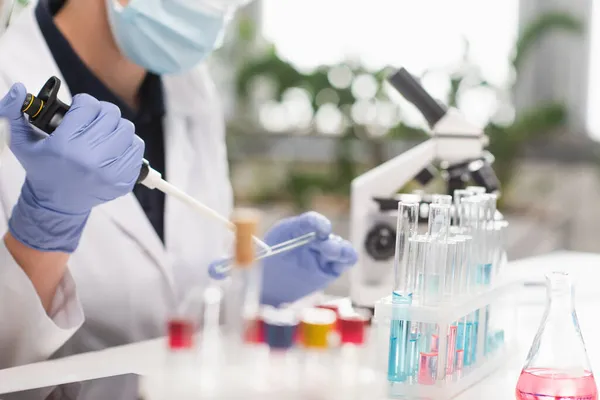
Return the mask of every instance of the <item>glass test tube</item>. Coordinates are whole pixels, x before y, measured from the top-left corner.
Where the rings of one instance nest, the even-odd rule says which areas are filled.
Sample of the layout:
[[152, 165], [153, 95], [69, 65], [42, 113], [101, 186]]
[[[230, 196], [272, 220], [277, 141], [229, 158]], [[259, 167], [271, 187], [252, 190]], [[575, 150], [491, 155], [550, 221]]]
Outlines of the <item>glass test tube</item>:
[[456, 349], [458, 330], [458, 323], [454, 323], [449, 326], [448, 331], [447, 352], [446, 373], [449, 377], [454, 373], [456, 362]]
[[[469, 280], [470, 278], [469, 257], [471, 238], [470, 236], [463, 235], [459, 237], [454, 237], [457, 242], [456, 256], [457, 270], [461, 272], [458, 273], [459, 278], [455, 280], [455, 293], [458, 295], [465, 295], [469, 294], [470, 284]], [[458, 321], [456, 336], [456, 354], [454, 368], [457, 372], [461, 371], [464, 363], [466, 347], [471, 342], [467, 341], [466, 332], [466, 327], [469, 320], [469, 316], [465, 316]]]
[[416, 278], [416, 255], [417, 249], [416, 244], [411, 240], [417, 235], [419, 206], [419, 202], [400, 202], [398, 206], [397, 236], [396, 243], [394, 277], [394, 291], [392, 295], [392, 300], [394, 305], [390, 327], [390, 337], [388, 361], [388, 381], [403, 382], [408, 378], [408, 359], [407, 355], [410, 338], [410, 330], [411, 324], [403, 314], [401, 306], [411, 304]]
[[[420, 356], [420, 352], [430, 352], [432, 347], [431, 342], [431, 336], [434, 332], [435, 327], [425, 323], [411, 322], [411, 332], [408, 349], [408, 369], [411, 378], [418, 378], [418, 372]], [[418, 235], [411, 240], [415, 245], [417, 249], [416, 254], [416, 272], [417, 280], [415, 288], [415, 295], [413, 299], [418, 304], [423, 304], [423, 297], [424, 291], [426, 266], [429, 261], [430, 251], [432, 240], [428, 235]]]
[[479, 287], [483, 282], [483, 276], [481, 267], [484, 263], [482, 255], [483, 245], [482, 236], [482, 224], [483, 206], [485, 199], [481, 196], [473, 196], [463, 199], [463, 203], [465, 215], [465, 223], [470, 236], [472, 237], [471, 248], [471, 267], [475, 270], [473, 271], [475, 279], [470, 282], [474, 285], [471, 289], [479, 289]]
[[466, 284], [468, 280], [466, 264], [466, 248], [467, 242], [470, 238], [465, 235], [456, 235], [451, 238], [455, 242], [454, 251], [453, 270], [451, 286], [451, 297], [455, 299], [464, 295], [467, 289], [467, 285]]
[[394, 295], [397, 296], [407, 297], [411, 296], [414, 289], [414, 270], [415, 265], [410, 262], [411, 256], [409, 242], [418, 232], [419, 202], [404, 202], [400, 201], [398, 205], [398, 214], [396, 244], [394, 270]]
[[438, 352], [421, 352], [419, 359], [418, 383], [426, 385], [432, 385], [435, 383], [437, 366], [438, 360]]
[[[390, 335], [388, 359], [388, 380], [392, 382], [404, 382], [412, 375], [410, 367], [411, 361], [411, 353], [410, 342], [412, 338], [411, 333], [411, 322], [407, 318], [405, 307], [410, 306], [413, 300], [412, 292], [405, 296], [393, 293], [392, 297], [392, 318], [390, 322]], [[419, 249], [418, 244], [413, 238], [408, 240], [409, 261], [413, 277], [415, 274], [415, 269], [418, 258]]]
[[229, 348], [225, 345], [225, 341], [220, 330], [220, 318], [222, 310], [223, 292], [221, 288], [217, 286], [211, 286], [206, 289], [203, 294], [205, 307], [204, 308], [202, 331], [200, 337], [201, 342], [198, 354], [201, 371], [198, 377], [199, 384], [202, 388], [202, 395], [208, 395], [211, 393], [219, 391], [220, 386], [224, 384], [223, 379], [223, 369], [229, 359], [233, 358], [233, 355], [229, 353]]
[[501, 275], [502, 269], [505, 265], [507, 261], [506, 252], [506, 234], [508, 227], [508, 222], [504, 220], [495, 222], [495, 228], [497, 232], [498, 242], [498, 251], [496, 257], [497, 267], [496, 276]]
[[445, 285], [445, 277], [447, 244], [450, 219], [449, 213], [450, 207], [444, 204], [431, 204], [430, 208], [428, 233], [432, 241], [430, 247], [428, 261], [425, 266], [424, 277], [424, 287], [423, 300], [426, 305], [436, 304], [442, 301]]
[[484, 245], [484, 284], [489, 285], [493, 283], [495, 272], [494, 259], [494, 255], [497, 249], [498, 243], [495, 227], [495, 217], [497, 204], [497, 195], [493, 194], [483, 194], [484, 201], [483, 214], [483, 228], [485, 244]]
[[253, 239], [258, 223], [258, 214], [250, 210], [236, 210], [232, 219], [236, 227], [235, 254], [235, 262], [231, 271], [231, 284], [228, 288], [227, 299], [225, 303], [226, 319], [226, 325], [232, 337], [232, 347], [238, 347], [247, 342], [248, 338], [256, 336], [254, 333], [259, 327], [260, 299], [262, 272], [260, 264], [255, 262], [255, 251]]
[[473, 194], [474, 195], [478, 195], [485, 194], [487, 191], [485, 187], [477, 186], [468, 186], [464, 189], [467, 191]]
[[451, 205], [452, 203], [452, 196], [448, 195], [438, 194], [433, 194], [432, 197], [432, 204], [442, 204]]
[[[440, 303], [444, 298], [448, 236], [450, 223], [450, 204], [430, 204], [428, 235], [430, 241], [427, 246], [427, 251], [423, 268], [423, 286], [422, 301], [424, 305], [435, 305]], [[445, 376], [445, 363], [441, 359], [442, 369], [438, 368], [439, 351], [445, 352], [446, 346], [446, 331], [440, 331], [436, 324], [421, 324], [421, 339], [419, 361], [418, 381], [422, 384], [430, 384], [441, 377]], [[447, 355], [442, 353], [444, 361]], [[440, 334], [444, 335], [441, 339]]]
[[415, 244], [417, 248], [416, 257], [416, 279], [413, 298], [413, 301], [417, 300], [418, 304], [424, 304], [425, 275], [426, 267], [428, 260], [432, 239], [427, 235], [417, 235], [412, 240]]
[[[482, 196], [484, 200], [483, 207], [482, 223], [483, 249], [482, 282], [484, 286], [489, 286], [493, 284], [495, 279], [495, 271], [496, 267], [494, 263], [495, 254], [498, 244], [495, 227], [495, 220], [497, 197], [495, 194], [486, 194]], [[490, 330], [491, 307], [488, 305], [481, 312], [481, 317], [480, 326], [482, 330], [480, 338], [483, 346], [483, 354], [487, 354], [493, 350], [493, 334]]]
[[[463, 263], [465, 238], [460, 234], [449, 239], [447, 273], [447, 279], [446, 284], [448, 301], [453, 301], [460, 296], [461, 282], [464, 273], [463, 268]], [[455, 368], [459, 325], [460, 321], [455, 321], [448, 327], [447, 356], [447, 375], [453, 375]]]
[[455, 237], [451, 237], [447, 240], [446, 263], [444, 284], [445, 282], [444, 293], [444, 297], [449, 301], [453, 301], [455, 290], [454, 291], [455, 280], [458, 280], [458, 273], [456, 269], [456, 251], [458, 242]]
[[466, 219], [465, 212], [463, 204], [463, 199], [464, 199], [473, 195], [472, 192], [466, 190], [460, 189], [454, 190], [454, 195], [453, 199], [454, 203], [454, 218], [453, 222], [455, 226], [462, 228], [466, 228]]
[[[480, 252], [481, 248], [480, 243], [481, 234], [479, 226], [482, 196], [472, 195], [462, 199], [462, 205], [463, 217], [461, 221], [469, 238], [465, 244], [466, 270], [465, 293], [476, 293], [480, 287], [480, 271], [478, 267], [480, 264]], [[464, 320], [459, 323], [457, 335], [457, 346], [460, 351], [462, 346], [462, 366], [466, 367], [475, 362], [478, 342], [478, 337], [479, 309], [464, 318]]]

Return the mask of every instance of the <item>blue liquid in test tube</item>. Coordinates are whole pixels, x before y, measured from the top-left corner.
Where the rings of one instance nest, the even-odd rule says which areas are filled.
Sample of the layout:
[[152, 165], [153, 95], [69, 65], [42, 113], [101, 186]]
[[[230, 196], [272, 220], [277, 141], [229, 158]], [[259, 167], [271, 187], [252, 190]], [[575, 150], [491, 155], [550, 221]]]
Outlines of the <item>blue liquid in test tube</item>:
[[[410, 327], [411, 325], [410, 321], [403, 320], [396, 312], [391, 322], [390, 335], [390, 344], [388, 360], [388, 380], [394, 382], [405, 382], [409, 376], [410, 357], [408, 357], [410, 336], [411, 332]], [[400, 304], [410, 305], [412, 302], [412, 296], [404, 296], [394, 293], [392, 299], [393, 304], [402, 305]]]
[[409, 359], [408, 354], [411, 329], [411, 323], [408, 319], [406, 310], [412, 303], [412, 296], [415, 286], [417, 244], [411, 240], [417, 236], [418, 230], [419, 202], [416, 198], [410, 201], [401, 201], [398, 205], [398, 215], [394, 270], [394, 291], [392, 295], [392, 317], [390, 329], [390, 342], [388, 360], [388, 380], [392, 382], [405, 382], [409, 375]]

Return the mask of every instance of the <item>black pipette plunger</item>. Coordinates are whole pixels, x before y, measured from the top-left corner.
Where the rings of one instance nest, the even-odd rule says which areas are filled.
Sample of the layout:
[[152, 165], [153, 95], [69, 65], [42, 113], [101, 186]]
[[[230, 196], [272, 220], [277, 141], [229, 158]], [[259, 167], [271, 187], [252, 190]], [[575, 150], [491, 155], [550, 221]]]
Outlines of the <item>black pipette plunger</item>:
[[[53, 76], [44, 85], [37, 96], [28, 93], [22, 108], [22, 112], [29, 116], [29, 121], [31, 124], [47, 134], [51, 135], [60, 124], [70, 107], [57, 98], [61, 83], [60, 79]], [[144, 159], [137, 182], [139, 183], [145, 180], [151, 170], [148, 161]]]

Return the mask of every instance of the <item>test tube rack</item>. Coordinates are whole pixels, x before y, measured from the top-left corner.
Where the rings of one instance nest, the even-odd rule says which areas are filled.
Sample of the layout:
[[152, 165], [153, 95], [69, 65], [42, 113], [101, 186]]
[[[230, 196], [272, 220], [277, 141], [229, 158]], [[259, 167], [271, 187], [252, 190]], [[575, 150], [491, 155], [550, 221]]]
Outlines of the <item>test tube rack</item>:
[[[414, 375], [403, 381], [388, 381], [388, 398], [449, 400], [480, 381], [503, 365], [514, 343], [514, 332], [517, 320], [513, 301], [515, 293], [519, 287], [519, 282], [505, 281], [491, 286], [480, 292], [459, 297], [450, 302], [435, 307], [394, 303], [391, 295], [376, 302], [373, 323], [377, 332], [377, 370], [387, 371], [389, 358], [391, 324], [398, 321], [413, 324], [437, 325], [438, 332], [448, 332], [449, 327], [464, 318], [480, 310], [485, 310], [495, 306], [502, 307], [503, 338], [493, 349], [485, 349], [486, 338], [483, 329], [478, 330], [477, 337], [476, 361], [453, 370], [450, 375], [447, 370], [449, 351], [440, 351], [436, 357], [437, 366], [434, 366], [436, 373], [431, 382], [424, 383], [419, 381], [419, 377]], [[438, 335], [437, 349], [449, 349], [447, 335]]]

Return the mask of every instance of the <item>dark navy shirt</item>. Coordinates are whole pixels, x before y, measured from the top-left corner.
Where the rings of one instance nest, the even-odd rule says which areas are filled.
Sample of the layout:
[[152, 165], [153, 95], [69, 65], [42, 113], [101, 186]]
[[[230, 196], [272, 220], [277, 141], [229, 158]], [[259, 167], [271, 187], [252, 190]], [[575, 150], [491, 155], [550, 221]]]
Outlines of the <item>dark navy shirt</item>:
[[[82, 93], [86, 93], [101, 101], [113, 103], [119, 107], [124, 118], [133, 122], [136, 128], [136, 133], [146, 144], [145, 157], [153, 168], [165, 176], [165, 158], [163, 128], [163, 118], [165, 111], [162, 85], [160, 76], [148, 73], [139, 90], [139, 109], [135, 110], [130, 107], [108, 89], [87, 67], [71, 47], [69, 43], [56, 26], [52, 18], [60, 9], [66, 0], [40, 0], [35, 12], [37, 20], [48, 46], [73, 96]], [[157, 190], [151, 190], [142, 185], [136, 185], [134, 193], [159, 237], [164, 241], [164, 210], [165, 198], [163, 193]]]

